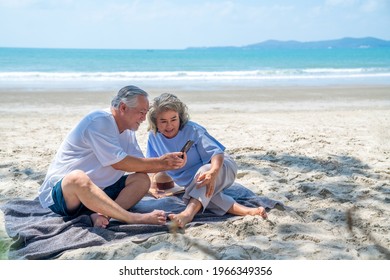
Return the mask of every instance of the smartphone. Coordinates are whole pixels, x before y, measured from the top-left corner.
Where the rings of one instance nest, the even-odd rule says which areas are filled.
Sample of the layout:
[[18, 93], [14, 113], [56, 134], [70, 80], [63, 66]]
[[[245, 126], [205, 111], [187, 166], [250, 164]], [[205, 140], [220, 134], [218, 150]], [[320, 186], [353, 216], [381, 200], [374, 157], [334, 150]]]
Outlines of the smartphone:
[[[188, 152], [188, 151], [194, 143], [194, 141], [190, 140], [188, 140], [180, 151], [181, 152]], [[183, 156], [182, 157], [183, 159]]]

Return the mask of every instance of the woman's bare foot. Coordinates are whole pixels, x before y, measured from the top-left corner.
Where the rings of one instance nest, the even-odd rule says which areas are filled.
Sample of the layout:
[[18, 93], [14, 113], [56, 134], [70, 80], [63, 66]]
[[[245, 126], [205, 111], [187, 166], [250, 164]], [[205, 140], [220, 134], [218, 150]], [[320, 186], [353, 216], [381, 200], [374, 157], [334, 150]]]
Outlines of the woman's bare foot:
[[255, 216], [260, 216], [265, 219], [267, 218], [267, 213], [264, 207], [260, 207], [254, 208], [247, 207], [236, 202], [235, 202], [232, 207], [228, 210], [228, 213], [235, 215], [242, 216], [248, 215]]
[[106, 228], [109, 223], [109, 218], [106, 216], [99, 213], [94, 213], [90, 215], [91, 220], [94, 227], [102, 228]]
[[184, 228], [186, 224], [192, 221], [197, 213], [201, 210], [202, 206], [202, 205], [197, 199], [193, 198], [191, 198], [185, 210], [178, 214], [172, 214], [168, 215], [169, 219], [175, 223], [176, 223], [177, 227], [182, 228]]
[[168, 215], [169, 219], [175, 223], [176, 223], [177, 227], [182, 228], [184, 228], [186, 224], [192, 221], [193, 220], [193, 216], [192, 215], [188, 215], [183, 212], [182, 212], [178, 214], [172, 214]]
[[257, 216], [257, 215], [262, 217], [262, 218], [266, 219], [267, 217], [268, 216], [266, 211], [265, 208], [261, 207], [257, 207], [259, 208], [251, 208], [251, 210], [249, 210], [249, 215], [256, 216]]

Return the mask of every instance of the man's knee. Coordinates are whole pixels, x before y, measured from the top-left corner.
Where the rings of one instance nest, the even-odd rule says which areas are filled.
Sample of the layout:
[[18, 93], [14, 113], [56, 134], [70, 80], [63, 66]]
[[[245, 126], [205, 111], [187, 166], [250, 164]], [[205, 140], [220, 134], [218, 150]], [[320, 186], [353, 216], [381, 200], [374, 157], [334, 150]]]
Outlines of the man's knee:
[[78, 187], [85, 188], [89, 188], [91, 185], [91, 181], [87, 174], [84, 171], [80, 170], [74, 170], [65, 176], [62, 183], [62, 186], [66, 188]]
[[150, 186], [150, 178], [148, 174], [144, 173], [133, 173], [128, 176], [126, 182], [126, 187], [136, 186], [138, 190], [142, 190], [146, 192], [149, 190]]
[[139, 187], [147, 189], [149, 189], [151, 181], [150, 182], [150, 177], [145, 173], [134, 173], [129, 175], [126, 181], [126, 186], [136, 184], [138, 188]]

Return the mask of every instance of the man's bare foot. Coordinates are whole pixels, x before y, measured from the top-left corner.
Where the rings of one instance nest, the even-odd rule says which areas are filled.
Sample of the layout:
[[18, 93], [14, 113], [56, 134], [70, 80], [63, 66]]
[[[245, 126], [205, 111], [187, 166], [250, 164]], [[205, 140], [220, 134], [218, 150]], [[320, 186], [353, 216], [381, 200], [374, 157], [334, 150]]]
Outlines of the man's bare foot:
[[184, 228], [186, 224], [192, 221], [193, 219], [194, 218], [190, 215], [186, 215], [186, 214], [182, 212], [178, 214], [172, 214], [168, 215], [168, 218], [175, 223], [180, 228]]
[[164, 211], [162, 210], [155, 210], [149, 213], [132, 213], [133, 215], [133, 221], [130, 223], [139, 224], [148, 224], [165, 225], [166, 223], [166, 216]]
[[106, 228], [109, 223], [109, 221], [108, 217], [103, 215], [99, 213], [94, 213], [90, 215], [91, 220], [94, 227], [102, 228]]

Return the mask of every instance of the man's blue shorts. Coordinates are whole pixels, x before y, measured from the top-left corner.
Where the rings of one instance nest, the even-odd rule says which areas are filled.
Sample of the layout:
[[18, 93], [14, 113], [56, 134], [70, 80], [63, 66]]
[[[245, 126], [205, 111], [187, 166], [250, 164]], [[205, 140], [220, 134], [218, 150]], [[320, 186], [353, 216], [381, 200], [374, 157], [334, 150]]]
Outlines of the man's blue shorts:
[[[94, 213], [87, 208], [82, 204], [79, 207], [79, 208], [71, 212], [68, 211], [63, 194], [61, 185], [62, 183], [62, 179], [52, 188], [52, 197], [55, 203], [49, 207], [52, 211], [62, 216], [77, 216], [81, 214], [89, 214]], [[128, 175], [124, 175], [117, 182], [103, 190], [111, 199], [115, 200], [119, 194], [126, 186], [125, 182]]]

